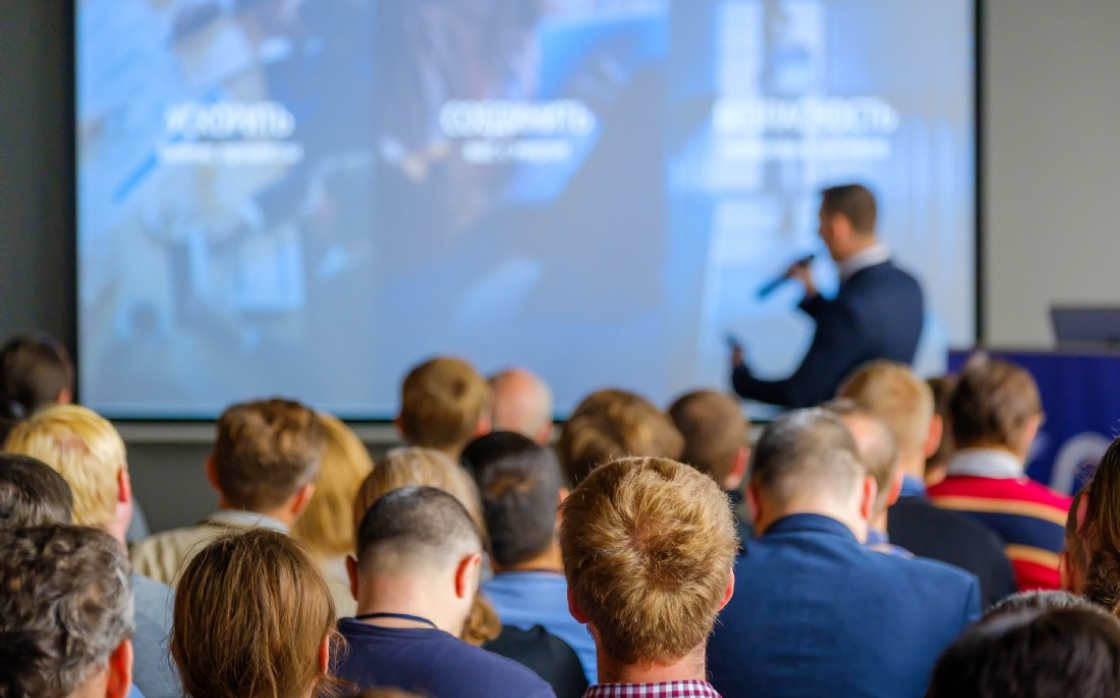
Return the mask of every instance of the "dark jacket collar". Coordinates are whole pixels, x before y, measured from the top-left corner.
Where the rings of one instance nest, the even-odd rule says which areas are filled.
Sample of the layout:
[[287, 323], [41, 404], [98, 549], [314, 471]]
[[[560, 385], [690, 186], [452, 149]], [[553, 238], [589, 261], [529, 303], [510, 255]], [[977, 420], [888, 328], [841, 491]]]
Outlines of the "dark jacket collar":
[[836, 536], [858, 544], [858, 540], [849, 528], [843, 523], [833, 518], [816, 514], [803, 513], [789, 515], [775, 521], [762, 535], [764, 539], [775, 535], [805, 533], [819, 533]]

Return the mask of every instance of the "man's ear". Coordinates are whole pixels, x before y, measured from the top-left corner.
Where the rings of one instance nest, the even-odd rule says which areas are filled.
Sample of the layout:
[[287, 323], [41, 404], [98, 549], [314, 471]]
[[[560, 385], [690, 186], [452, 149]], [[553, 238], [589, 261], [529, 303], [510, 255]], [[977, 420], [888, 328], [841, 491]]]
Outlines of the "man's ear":
[[353, 555], [347, 555], [346, 560], [346, 567], [350, 591], [355, 601], [358, 601], [359, 589], [358, 562]]
[[488, 414], [484, 414], [479, 419], [473, 435], [475, 438], [487, 435], [487, 434], [491, 433], [493, 424], [491, 416]]
[[205, 464], [205, 474], [208, 482], [213, 489], [220, 494], [221, 492], [216, 471], [216, 467], [213, 455], [207, 457]]
[[875, 502], [878, 492], [877, 485], [873, 476], [868, 475], [863, 478], [860, 494], [859, 512], [861, 520], [865, 521], [869, 521], [874, 511]]
[[735, 577], [734, 570], [732, 567], [727, 585], [719, 606], [718, 610], [722, 611], [730, 601], [733, 596], [735, 584]]
[[408, 434], [407, 434], [403, 425], [403, 418], [399, 413], [393, 420], [393, 424], [395, 428], [402, 440], [408, 442], [409, 440]]
[[887, 507], [893, 506], [900, 499], [904, 479], [904, 475], [900, 467], [896, 469], [890, 485], [890, 490], [887, 496]]
[[1041, 428], [1043, 419], [1042, 414], [1035, 414], [1030, 417], [1024, 427], [1020, 438], [1019, 451], [1019, 455], [1025, 460], [1029, 457], [1032, 446]]
[[130, 478], [127, 467], [123, 466], [118, 472], [117, 479], [118, 493], [117, 502], [120, 504], [129, 504], [132, 500], [132, 492]]
[[315, 491], [316, 486], [314, 482], [308, 482], [299, 488], [290, 500], [290, 510], [293, 517], [298, 518], [306, 509], [310, 502]]
[[125, 698], [129, 693], [132, 687], [133, 651], [131, 641], [127, 639], [122, 641], [109, 657], [108, 668], [108, 677], [106, 687], [106, 698]]
[[554, 431], [554, 423], [550, 420], [541, 427], [534, 436], [533, 440], [540, 445], [547, 446], [550, 444]]
[[[743, 445], [737, 452], [731, 469], [727, 476], [727, 480], [723, 484], [725, 489], [739, 488], [746, 474], [749, 462], [751, 450], [749, 446]], [[731, 483], [730, 487], [727, 483]]]
[[470, 598], [477, 592], [477, 583], [480, 575], [482, 560], [482, 553], [475, 553], [463, 558], [459, 563], [456, 569], [454, 582], [456, 596], [463, 599]]
[[589, 624], [589, 619], [580, 606], [574, 595], [573, 589], [569, 586], [567, 590], [568, 607], [570, 615], [579, 623], [585, 625]]
[[757, 530], [762, 518], [762, 510], [761, 501], [756, 486], [752, 484], [747, 486], [745, 490], [745, 499], [750, 513], [751, 521], [756, 530], [756, 535], [762, 532]]
[[928, 460], [931, 457], [936, 453], [941, 444], [945, 429], [945, 419], [939, 414], [934, 414], [930, 422], [924, 447], [924, 458]]
[[324, 674], [329, 674], [330, 670], [330, 651], [331, 645], [330, 641], [331, 637], [329, 633], [323, 639], [320, 646], [318, 659], [320, 668]]
[[62, 388], [56, 397], [55, 403], [59, 405], [70, 405], [73, 401], [73, 395], [70, 388]]

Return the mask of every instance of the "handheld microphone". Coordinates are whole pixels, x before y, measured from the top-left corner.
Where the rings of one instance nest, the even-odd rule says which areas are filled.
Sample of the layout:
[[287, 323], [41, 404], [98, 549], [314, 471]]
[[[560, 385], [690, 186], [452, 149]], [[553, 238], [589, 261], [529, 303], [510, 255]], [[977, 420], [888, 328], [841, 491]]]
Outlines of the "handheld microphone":
[[[758, 297], [762, 299], [766, 298], [792, 278], [787, 274], [782, 274], [761, 287], [758, 292]], [[805, 268], [815, 259], [815, 254], [810, 254], [794, 262], [793, 266]]]

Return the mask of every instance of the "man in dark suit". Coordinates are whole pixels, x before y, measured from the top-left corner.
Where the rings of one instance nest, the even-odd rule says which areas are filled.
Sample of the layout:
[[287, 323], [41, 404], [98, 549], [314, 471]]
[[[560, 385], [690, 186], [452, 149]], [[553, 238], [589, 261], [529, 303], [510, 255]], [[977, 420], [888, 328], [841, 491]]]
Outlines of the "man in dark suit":
[[873, 194], [861, 185], [851, 184], [825, 189], [822, 193], [819, 234], [839, 268], [841, 284], [837, 296], [829, 301], [818, 293], [807, 266], [795, 264], [787, 272], [787, 276], [800, 280], [805, 288], [805, 296], [799, 307], [816, 322], [816, 330], [810, 347], [798, 369], [789, 378], [773, 381], [761, 380], [754, 376], [744, 361], [742, 348], [736, 348], [732, 354], [732, 385], [742, 398], [793, 408], [817, 405], [832, 397], [843, 378], [860, 365], [875, 359], [888, 359], [908, 364], [914, 360], [923, 324], [923, 297], [918, 281], [893, 264], [888, 250], [875, 236], [876, 204]]
[[885, 555], [863, 546], [877, 487], [859, 458], [853, 437], [838, 417], [819, 408], [789, 412], [771, 424], [756, 445], [748, 489], [759, 537], [748, 542], [735, 564], [735, 591], [720, 617], [708, 647], [708, 662], [713, 685], [724, 698], [752, 697], [791, 698], [827, 696], [917, 698], [923, 695], [938, 656], [979, 614], [979, 587], [974, 576], [939, 562]]
[[942, 419], [935, 414], [933, 393], [928, 384], [917, 377], [908, 366], [888, 361], [876, 361], [862, 367], [845, 381], [838, 392], [840, 396], [860, 403], [882, 420], [892, 432], [899, 447], [899, 463], [902, 474], [901, 495], [882, 520], [889, 541], [918, 555], [946, 562], [977, 575], [985, 608], [1016, 592], [1015, 577], [1001, 539], [992, 529], [959, 513], [936, 507], [927, 498], [923, 476], [927, 456], [937, 449], [943, 429]]

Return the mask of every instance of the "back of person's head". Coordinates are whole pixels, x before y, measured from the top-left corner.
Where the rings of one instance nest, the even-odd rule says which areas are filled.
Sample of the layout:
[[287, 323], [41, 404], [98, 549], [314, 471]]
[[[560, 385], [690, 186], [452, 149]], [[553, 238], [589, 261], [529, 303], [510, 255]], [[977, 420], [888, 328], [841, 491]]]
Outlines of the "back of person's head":
[[70, 524], [72, 520], [73, 500], [71, 492], [64, 478], [40, 460], [27, 456], [5, 453], [0, 453], [0, 528], [22, 528], [55, 524]]
[[706, 643], [718, 613], [727, 600], [734, 556], [739, 545], [734, 518], [725, 493], [711, 478], [684, 464], [661, 458], [628, 458], [610, 462], [592, 471], [562, 506], [561, 548], [574, 611], [595, 627], [601, 653], [622, 664], [667, 664], [681, 659]]
[[678, 459], [684, 447], [683, 437], [666, 414], [644, 398], [630, 392], [614, 389], [596, 391], [585, 398], [571, 415], [564, 427], [557, 446], [559, 456], [569, 481], [575, 486], [600, 464], [622, 457], [639, 456]]
[[0, 696], [15, 698], [62, 698], [92, 695], [126, 696], [131, 680], [132, 656], [129, 640], [133, 632], [133, 595], [129, 564], [123, 547], [109, 535], [93, 528], [63, 525], [52, 525], [28, 528], [0, 530], [0, 590]]
[[73, 495], [73, 519], [76, 524], [104, 528], [116, 519], [121, 489], [122, 471], [126, 470], [126, 454], [124, 442], [112, 424], [89, 409], [74, 405], [56, 405], [41, 410], [14, 427], [5, 443], [5, 451], [35, 458], [47, 464], [65, 479]]
[[0, 350], [0, 419], [21, 420], [47, 405], [70, 401], [74, 387], [74, 366], [65, 348], [53, 339], [18, 336], [6, 343]]
[[874, 233], [876, 224], [877, 212], [876, 200], [872, 192], [864, 186], [859, 184], [848, 184], [823, 189], [822, 194], [822, 211], [828, 215], [841, 215], [847, 218], [851, 225], [854, 232], [865, 235]]
[[292, 528], [292, 535], [307, 544], [317, 555], [328, 558], [354, 552], [355, 539], [352, 515], [353, 504], [364, 480], [373, 469], [373, 462], [364, 445], [355, 433], [340, 420], [328, 414], [320, 413], [319, 418], [324, 428], [325, 441], [315, 490], [305, 510]]
[[711, 476], [720, 486], [731, 489], [737, 486], [736, 475], [740, 481], [748, 455], [747, 442], [750, 425], [742, 411], [738, 402], [725, 393], [709, 390], [698, 390], [686, 394], [676, 399], [669, 408], [668, 414], [683, 438], [684, 447], [679, 460]]
[[347, 696], [347, 698], [421, 698], [414, 694], [391, 688], [377, 688], [375, 689], [369, 689]]
[[822, 498], [849, 505], [859, 482], [868, 474], [852, 434], [838, 416], [824, 409], [813, 408], [791, 411], [779, 417], [765, 428], [754, 449], [749, 478], [751, 488], [757, 498], [769, 502], [780, 511], [790, 507], [799, 497]]
[[[1120, 616], [1120, 438], [1116, 438], [1101, 459], [1090, 482], [1079, 495], [1079, 499], [1071, 508], [1074, 539], [1082, 546], [1080, 551], [1089, 561], [1082, 592], [1086, 597], [1104, 607], [1115, 615]], [[1070, 526], [1067, 518], [1067, 539]], [[1067, 550], [1067, 555], [1073, 554], [1074, 550]]]
[[898, 460], [899, 452], [896, 441], [888, 425], [870, 410], [854, 400], [839, 398], [823, 405], [825, 409], [837, 415], [848, 428], [856, 442], [857, 449], [868, 473], [874, 477], [877, 488], [874, 510], [876, 514], [883, 512], [891, 502], [892, 495], [897, 495]]
[[489, 384], [469, 363], [459, 358], [439, 357], [428, 361], [412, 369], [402, 384], [400, 410], [398, 424], [403, 437], [413, 445], [455, 452], [473, 438], [489, 430], [492, 395]]
[[997, 618], [1028, 612], [1039, 613], [1053, 609], [1076, 608], [1086, 608], [1099, 611], [1099, 607], [1083, 597], [1065, 591], [1051, 590], [1046, 591], [1034, 590], [1014, 594], [1003, 599], [989, 609], [984, 615], [980, 622], [989, 622]]
[[302, 544], [277, 531], [255, 529], [222, 537], [202, 549], [186, 566], [176, 588], [170, 650], [188, 696], [211, 698], [302, 698], [322, 683], [330, 683], [320, 654], [326, 640], [333, 636], [336, 619], [331, 594], [316, 562]]
[[970, 628], [946, 650], [935, 667], [927, 698], [1052, 698], [1056, 696], [1077, 696], [1081, 698], [1111, 698], [1120, 694], [1120, 623], [1104, 614], [1087, 608], [1060, 608], [1041, 612], [1023, 612], [999, 616]]
[[881, 360], [866, 364], [848, 377], [839, 388], [838, 397], [854, 400], [867, 408], [889, 427], [897, 443], [900, 453], [909, 458], [924, 460], [930, 436], [930, 427], [935, 414], [933, 393], [928, 384], [922, 380], [905, 364]]
[[393, 490], [376, 500], [363, 517], [358, 534], [358, 564], [359, 576], [387, 575], [426, 578], [457, 565], [462, 558], [481, 553], [482, 543], [479, 533], [468, 512], [454, 496], [440, 489], [424, 486], [408, 486]]
[[325, 431], [319, 416], [307, 407], [297, 402], [283, 399], [268, 399], [236, 404], [226, 409], [219, 418], [212, 460], [215, 484], [230, 507], [264, 513], [281, 507], [304, 487], [314, 482], [318, 474], [325, 441]]
[[556, 537], [557, 511], [563, 486], [559, 463], [553, 451], [520, 434], [508, 432], [494, 432], [473, 441], [464, 451], [463, 458], [472, 468], [480, 491], [487, 530], [489, 534], [493, 561], [503, 567], [519, 564], [539, 557], [554, 545]]
[[932, 486], [944, 479], [948, 464], [954, 454], [956, 449], [950, 426], [949, 405], [957, 383], [957, 378], [954, 374], [927, 379], [927, 384], [933, 393], [935, 413], [941, 418], [942, 426], [941, 437], [936, 449], [926, 460], [925, 478], [928, 484]]
[[960, 375], [949, 403], [949, 418], [952, 435], [957, 448], [983, 447], [1003, 447], [1019, 454], [1027, 449], [1042, 413], [1040, 396], [1036, 383], [1028, 371], [1011, 363], [995, 360], [982, 360], [969, 363]]
[[507, 431], [521, 434], [541, 444], [547, 444], [553, 432], [552, 393], [548, 386], [542, 379], [525, 369], [513, 368], [499, 372], [488, 380], [493, 393], [492, 420], [492, 429], [496, 431]]

